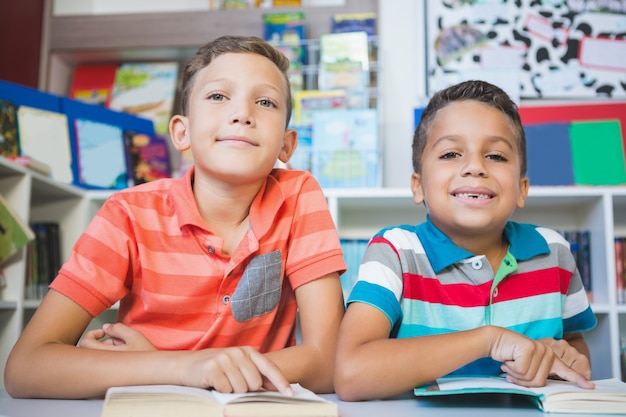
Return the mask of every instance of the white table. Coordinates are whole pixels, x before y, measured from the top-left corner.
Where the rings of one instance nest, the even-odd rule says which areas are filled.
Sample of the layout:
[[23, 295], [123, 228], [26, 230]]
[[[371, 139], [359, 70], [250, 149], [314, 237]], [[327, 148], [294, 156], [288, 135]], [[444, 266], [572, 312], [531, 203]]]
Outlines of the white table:
[[[527, 399], [515, 396], [502, 395], [498, 396], [490, 395], [471, 396], [430, 399], [417, 399], [410, 393], [389, 400], [357, 402], [344, 402], [339, 400], [336, 395], [329, 394], [321, 396], [337, 403], [342, 417], [412, 417], [420, 416], [473, 417], [503, 416], [510, 417], [531, 417], [546, 416]], [[0, 417], [100, 417], [103, 400], [60, 400], [38, 399], [15, 399], [10, 397], [5, 390], [0, 390]], [[574, 414], [568, 416], [584, 416]]]

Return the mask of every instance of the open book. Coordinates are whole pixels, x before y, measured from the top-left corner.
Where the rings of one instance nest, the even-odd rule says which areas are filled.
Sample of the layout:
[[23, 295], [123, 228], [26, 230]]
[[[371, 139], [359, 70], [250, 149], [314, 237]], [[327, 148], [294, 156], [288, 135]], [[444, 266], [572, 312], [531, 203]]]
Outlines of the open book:
[[448, 377], [442, 378], [431, 384], [414, 389], [414, 394], [419, 397], [464, 394], [489, 393], [517, 394], [531, 397], [542, 411], [550, 413], [576, 413], [583, 414], [587, 413], [602, 414], [626, 414], [626, 383], [616, 378], [593, 381], [597, 387], [593, 390], [583, 389], [567, 381], [548, 380], [544, 387], [530, 388], [507, 382], [504, 377]]
[[0, 194], [0, 264], [5, 261], [23, 248], [31, 241], [35, 238], [34, 232], [15, 210], [11, 206]]
[[283, 395], [277, 392], [265, 391], [237, 394], [227, 394], [205, 389], [172, 385], [159, 385], [114, 387], [107, 389], [101, 417], [164, 417], [168, 416], [205, 417], [339, 417], [337, 404], [326, 400], [297, 384], [292, 384], [293, 396]]

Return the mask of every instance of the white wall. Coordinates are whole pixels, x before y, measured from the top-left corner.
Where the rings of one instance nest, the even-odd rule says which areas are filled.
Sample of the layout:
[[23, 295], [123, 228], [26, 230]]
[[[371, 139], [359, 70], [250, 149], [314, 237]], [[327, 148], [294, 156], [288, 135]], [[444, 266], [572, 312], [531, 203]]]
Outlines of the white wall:
[[411, 146], [413, 134], [413, 112], [414, 108], [425, 104], [425, 82], [424, 41], [425, 35], [424, 2], [417, 0], [379, 0], [379, 56], [382, 82], [380, 91], [382, 103], [382, 130], [384, 182], [384, 187], [409, 187], [412, 172], [411, 155]]
[[116, 13], [163, 12], [199, 10], [209, 10], [210, 0], [178, 0], [174, 1], [168, 0], [53, 0], [53, 15], [80, 15]]
[[[148, 13], [185, 11], [206, 10], [210, 10], [212, 4], [218, 3], [218, 0], [108, 0], [53, 0], [54, 4], [53, 9], [53, 15], [74, 15], [107, 14]], [[345, 0], [302, 0], [302, 4], [308, 6], [341, 6], [345, 4]], [[270, 0], [263, 0], [268, 6], [272, 5]]]

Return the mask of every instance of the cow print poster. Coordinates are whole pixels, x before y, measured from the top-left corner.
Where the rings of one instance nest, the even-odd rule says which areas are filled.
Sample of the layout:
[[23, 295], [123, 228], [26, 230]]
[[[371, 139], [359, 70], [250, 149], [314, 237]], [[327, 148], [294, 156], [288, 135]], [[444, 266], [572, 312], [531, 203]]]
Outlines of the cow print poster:
[[498, 85], [507, 91], [516, 100], [527, 98], [626, 98], [626, 0], [516, 0], [430, 0], [426, 3], [426, 57], [429, 95], [442, 88], [467, 79], [483, 79]]

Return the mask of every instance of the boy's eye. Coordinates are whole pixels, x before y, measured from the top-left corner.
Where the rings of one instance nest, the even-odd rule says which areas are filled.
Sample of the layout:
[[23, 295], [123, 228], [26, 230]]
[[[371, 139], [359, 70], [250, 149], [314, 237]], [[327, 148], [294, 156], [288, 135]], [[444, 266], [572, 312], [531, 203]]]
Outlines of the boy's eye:
[[257, 103], [262, 106], [265, 107], [276, 107], [276, 105], [269, 99], [260, 99]]
[[445, 153], [440, 156], [440, 159], [451, 159], [459, 157], [461, 155], [457, 152], [451, 151]]
[[226, 97], [222, 94], [218, 93], [215, 93], [211, 94], [207, 97], [209, 100], [218, 101], [222, 101], [226, 99]]
[[498, 161], [505, 162], [509, 160], [504, 156], [500, 154], [491, 154], [487, 155], [487, 158], [496, 161]]

